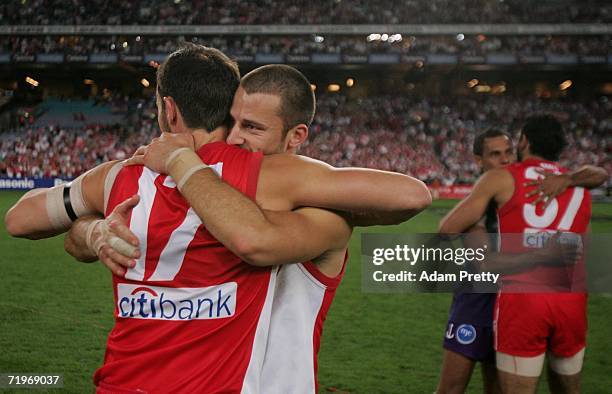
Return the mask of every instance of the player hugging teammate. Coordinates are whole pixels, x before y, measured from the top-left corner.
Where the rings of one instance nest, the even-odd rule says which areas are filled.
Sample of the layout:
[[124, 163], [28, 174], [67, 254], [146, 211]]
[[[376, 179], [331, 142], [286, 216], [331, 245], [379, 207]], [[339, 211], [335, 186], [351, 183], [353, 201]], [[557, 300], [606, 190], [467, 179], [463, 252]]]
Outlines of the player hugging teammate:
[[[539, 249], [525, 248], [515, 234], [526, 237], [534, 233], [554, 234], [558, 231], [585, 234], [590, 217], [590, 194], [584, 189], [600, 186], [607, 177], [606, 171], [597, 167], [585, 166], [571, 173], [555, 163], [565, 146], [565, 139], [561, 124], [549, 114], [529, 117], [522, 130], [518, 146], [519, 162], [515, 163], [514, 151], [510, 135], [492, 129], [477, 137], [474, 144], [474, 154], [484, 173], [469, 196], [458, 204], [440, 223], [440, 234], [484, 233], [483, 242], [490, 242], [486, 233], [501, 233], [501, 251], [491, 253], [487, 258], [487, 269], [503, 273], [502, 287], [497, 298], [495, 294], [458, 293], [454, 295], [444, 341], [445, 354], [437, 394], [465, 392], [476, 361], [482, 361], [484, 392], [535, 393], [546, 355], [549, 351], [549, 384], [552, 393], [577, 393], [580, 389], [580, 374], [584, 355], [586, 332], [586, 290], [573, 283], [580, 275], [570, 273], [568, 282], [567, 269], [558, 269], [559, 261], [575, 252], [575, 248], [544, 242], [538, 244]], [[551, 240], [558, 241], [558, 235]]]

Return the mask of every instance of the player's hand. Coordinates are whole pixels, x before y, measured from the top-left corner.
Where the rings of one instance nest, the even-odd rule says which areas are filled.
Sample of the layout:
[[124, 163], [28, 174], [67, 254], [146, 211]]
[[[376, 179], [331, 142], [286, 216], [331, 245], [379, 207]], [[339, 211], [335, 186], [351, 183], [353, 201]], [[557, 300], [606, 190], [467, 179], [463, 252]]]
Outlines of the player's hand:
[[141, 147], [134, 155], [131, 159], [127, 160], [126, 165], [134, 165], [141, 164], [158, 173], [167, 175], [168, 171], [166, 164], [168, 159], [173, 152], [181, 148], [187, 148], [195, 150], [195, 142], [192, 134], [188, 133], [173, 134], [169, 133], [163, 133], [159, 138], [154, 138], [150, 144], [145, 147]]
[[127, 269], [133, 267], [136, 262], [132, 259], [140, 257], [139, 242], [138, 238], [132, 233], [127, 225], [128, 218], [131, 210], [139, 203], [140, 199], [139, 195], [134, 195], [116, 206], [110, 215], [105, 219], [96, 221], [96, 222], [88, 240], [88, 243], [103, 264], [116, 275], [120, 276], [124, 276]]
[[557, 232], [550, 238], [541, 250], [541, 253], [545, 256], [544, 260], [544, 264], [557, 266], [562, 265], [574, 265], [580, 257], [579, 246], [575, 243], [570, 243], [564, 242], [560, 239], [562, 232]]
[[144, 155], [148, 146], [149, 145], [141, 145], [133, 154], [131, 158], [127, 159], [124, 161], [124, 165], [143, 165], [144, 163]]
[[565, 174], [556, 174], [540, 169], [535, 170], [544, 177], [543, 178], [525, 183], [524, 186], [529, 187], [536, 186], [536, 188], [526, 194], [527, 199], [537, 194], [537, 199], [531, 204], [536, 205], [542, 202], [544, 203], [543, 209], [547, 208], [554, 198], [564, 192], [567, 188], [571, 186], [571, 180], [569, 176]]

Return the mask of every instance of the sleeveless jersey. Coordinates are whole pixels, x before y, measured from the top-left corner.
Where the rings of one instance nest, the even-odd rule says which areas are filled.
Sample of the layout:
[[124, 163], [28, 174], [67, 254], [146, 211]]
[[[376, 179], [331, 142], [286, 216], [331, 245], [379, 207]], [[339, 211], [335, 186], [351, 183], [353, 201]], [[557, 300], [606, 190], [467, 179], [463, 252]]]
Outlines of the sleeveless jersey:
[[[526, 198], [525, 194], [533, 189], [523, 185], [542, 176], [535, 171], [541, 169], [558, 174], [567, 172], [556, 163], [534, 159], [529, 159], [522, 162], [513, 164], [505, 168], [511, 173], [514, 180], [514, 192], [510, 200], [498, 209], [502, 252], [519, 253], [543, 247], [548, 239], [556, 232], [570, 233], [563, 236], [561, 241], [583, 243], [581, 235], [587, 231], [591, 213], [591, 202], [590, 193], [582, 187], [573, 187], [556, 197], [544, 211], [541, 203], [536, 206], [531, 204], [537, 197]], [[584, 291], [584, 261], [579, 261], [573, 266], [537, 266], [530, 270], [511, 275], [505, 275], [502, 291], [506, 292], [515, 289], [540, 292], [564, 290]]]
[[[139, 237], [141, 255], [135, 267], [128, 270], [124, 278], [113, 276], [115, 307], [115, 325], [109, 335], [104, 364], [95, 374], [94, 380], [100, 392], [169, 392], [178, 393], [255, 392], [252, 382], [258, 379], [265, 349], [277, 268], [260, 268], [246, 264], [228, 250], [209, 233], [193, 210], [179, 192], [173, 179], [140, 166], [131, 166], [120, 169], [113, 183], [106, 208], [107, 215], [121, 202], [137, 192], [142, 200], [131, 212], [129, 227]], [[204, 146], [196, 153], [230, 185], [254, 200], [262, 156], [218, 141]]]
[[344, 274], [348, 254], [347, 252], [340, 274], [333, 278], [327, 277], [311, 262], [284, 265], [280, 267], [277, 277], [271, 316], [269, 334], [262, 370], [259, 392], [269, 394], [302, 393], [317, 393], [317, 356], [324, 322], [338, 286]]

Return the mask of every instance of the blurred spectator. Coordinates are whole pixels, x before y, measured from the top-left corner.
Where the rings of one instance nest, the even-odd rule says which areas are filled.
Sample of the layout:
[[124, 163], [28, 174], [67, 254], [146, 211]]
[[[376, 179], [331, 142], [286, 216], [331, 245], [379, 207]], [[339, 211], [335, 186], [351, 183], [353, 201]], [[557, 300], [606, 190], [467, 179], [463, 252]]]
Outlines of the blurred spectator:
[[144, 36], [0, 36], [0, 52], [22, 55], [35, 55], [41, 53], [62, 53], [68, 55], [84, 55], [100, 53], [116, 53], [128, 55], [139, 55], [155, 53], [171, 53], [185, 40], [214, 47], [230, 55], [254, 55], [258, 53], [275, 53], [289, 55], [306, 55], [314, 53], [330, 53], [348, 55], [365, 55], [373, 53], [395, 53], [409, 55], [445, 54], [468, 55], [472, 56], [499, 53], [519, 55], [573, 54], [580, 55], [605, 55], [612, 54], [612, 38], [606, 35], [588, 36], [465, 36], [460, 39], [453, 36], [409, 36], [393, 35], [385, 41], [364, 36], [345, 36], [339, 35], [317, 36], [263, 36], [242, 35], [238, 36], [192, 36], [166, 37]]
[[[612, 175], [612, 103], [605, 98], [587, 103], [497, 96], [477, 97], [449, 97], [427, 98], [380, 96], [351, 100], [340, 94], [320, 95], [317, 105], [317, 112], [308, 140], [301, 149], [301, 154], [322, 160], [339, 167], [355, 166], [375, 168], [410, 174], [426, 182], [447, 185], [473, 182], [479, 175], [471, 151], [475, 136], [492, 126], [516, 135], [527, 116], [535, 112], [551, 112], [561, 119], [568, 135], [568, 146], [562, 156], [561, 164], [573, 168], [586, 163], [602, 166]], [[113, 102], [122, 104], [117, 109], [126, 114], [125, 126], [100, 126], [92, 125], [69, 129], [51, 126], [27, 126], [8, 134], [0, 135], [0, 177], [12, 177], [75, 176], [104, 161], [128, 157], [140, 146], [159, 133], [157, 124], [154, 100], [129, 100], [115, 98]]]
[[539, 2], [524, 0], [406, 0], [384, 3], [373, 0], [339, 0], [331, 1], [293, 0], [287, 5], [280, 6], [276, 0], [262, 0], [246, 2], [238, 0], [146, 0], [142, 1], [98, 0], [81, 1], [75, 0], [5, 0], [0, 5], [0, 25], [54, 25], [59, 21], [66, 25], [215, 25], [234, 24], [238, 25], [277, 24], [413, 24], [448, 23], [612, 23], [612, 6], [608, 0], [593, 0], [586, 2], [567, 0], [561, 3], [546, 1]]

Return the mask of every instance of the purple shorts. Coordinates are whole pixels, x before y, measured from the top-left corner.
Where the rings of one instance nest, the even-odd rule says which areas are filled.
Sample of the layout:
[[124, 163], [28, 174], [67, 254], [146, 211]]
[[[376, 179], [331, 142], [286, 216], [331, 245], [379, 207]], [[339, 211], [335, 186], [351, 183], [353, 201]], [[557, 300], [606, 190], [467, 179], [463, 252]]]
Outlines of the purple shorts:
[[445, 334], [443, 346], [446, 349], [462, 355], [474, 361], [486, 362], [495, 360], [495, 352], [493, 346], [494, 335], [492, 326], [473, 325], [469, 323], [449, 320]]

